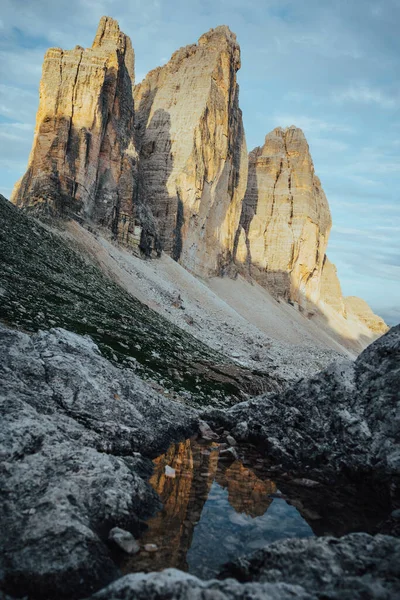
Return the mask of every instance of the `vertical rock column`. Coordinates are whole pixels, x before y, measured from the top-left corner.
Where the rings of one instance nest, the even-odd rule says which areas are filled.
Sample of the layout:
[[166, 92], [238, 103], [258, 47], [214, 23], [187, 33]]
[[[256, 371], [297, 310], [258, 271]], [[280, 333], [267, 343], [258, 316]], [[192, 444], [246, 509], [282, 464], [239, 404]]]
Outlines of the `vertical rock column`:
[[102, 17], [92, 47], [86, 50], [78, 46], [67, 52], [59, 48], [51, 48], [46, 52], [40, 86], [40, 101], [37, 116], [34, 140], [27, 171], [13, 191], [12, 201], [19, 206], [31, 209], [40, 214], [69, 216], [74, 215], [111, 228], [122, 239], [127, 241], [134, 228], [134, 205], [137, 181], [137, 157], [133, 139], [134, 135], [134, 109], [132, 88], [134, 81], [134, 55], [130, 39], [121, 32], [116, 21], [108, 17]]
[[317, 302], [320, 292], [321, 273], [331, 225], [331, 218], [328, 203], [318, 178], [315, 173], [307, 142], [302, 131], [293, 126], [285, 130], [277, 128], [266, 136], [264, 146], [256, 148], [250, 153], [248, 181], [239, 228], [237, 232], [235, 246], [235, 258], [237, 262], [248, 265], [252, 275], [268, 288], [277, 297], [283, 297], [306, 305], [308, 301]]
[[247, 177], [247, 154], [241, 114], [238, 104], [238, 89], [236, 73], [240, 66], [240, 50], [235, 36], [225, 25], [212, 30], [200, 37], [198, 43], [178, 50], [167, 65], [150, 72], [145, 79], [135, 90], [137, 133], [137, 146], [140, 152], [140, 204], [149, 207], [157, 220], [161, 247], [192, 272], [202, 275], [213, 275], [222, 273], [231, 260], [235, 233], [238, 226]]

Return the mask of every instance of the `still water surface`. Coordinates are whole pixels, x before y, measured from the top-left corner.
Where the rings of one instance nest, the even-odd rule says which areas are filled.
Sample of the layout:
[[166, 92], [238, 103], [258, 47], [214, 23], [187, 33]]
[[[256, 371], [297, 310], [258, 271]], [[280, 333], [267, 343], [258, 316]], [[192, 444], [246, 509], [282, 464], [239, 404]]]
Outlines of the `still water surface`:
[[[202, 444], [194, 440], [187, 440], [178, 444], [173, 444], [166, 453], [154, 460], [154, 473], [150, 482], [161, 498], [164, 508], [147, 522], [148, 528], [139, 540], [142, 548], [141, 552], [125, 562], [123, 572], [160, 570], [169, 567], [179, 568], [202, 578], [210, 578], [217, 574], [224, 563], [281, 538], [296, 537], [307, 537], [315, 534], [296, 508], [283, 499], [275, 483], [263, 474], [263, 464], [260, 460], [253, 466], [246, 465], [240, 460], [227, 459], [219, 455], [220, 450], [217, 444]], [[144, 546], [154, 544], [151, 552], [145, 551]]]

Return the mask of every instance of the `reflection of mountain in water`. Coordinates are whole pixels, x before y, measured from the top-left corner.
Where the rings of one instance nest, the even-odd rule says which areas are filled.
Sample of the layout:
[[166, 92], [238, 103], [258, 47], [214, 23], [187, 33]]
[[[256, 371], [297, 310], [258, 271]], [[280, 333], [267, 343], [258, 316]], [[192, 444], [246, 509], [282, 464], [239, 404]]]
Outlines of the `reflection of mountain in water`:
[[[376, 532], [376, 525], [392, 511], [385, 489], [354, 485], [305, 487], [297, 479], [279, 478], [279, 489], [289, 501], [276, 496], [277, 484], [268, 478], [268, 465], [259, 457], [246, 455], [245, 464], [239, 460], [228, 462], [219, 456], [219, 445], [187, 440], [178, 444], [173, 444], [166, 453], [154, 460], [154, 472], [150, 482], [163, 501], [163, 509], [147, 522], [148, 528], [139, 541], [142, 549], [140, 554], [124, 559], [123, 572], [159, 570], [169, 567], [181, 568], [203, 578], [214, 577], [222, 564], [279, 539], [290, 537], [302, 537], [329, 533], [338, 536], [354, 531]], [[145, 552], [145, 544], [156, 544], [156, 552]], [[252, 467], [246, 466], [250, 458]]]
[[[192, 440], [187, 440], [178, 444], [172, 444], [166, 453], [154, 459], [154, 473], [149, 482], [160, 496], [163, 504], [163, 509], [147, 522], [148, 528], [139, 541], [142, 547], [151, 543], [157, 545], [158, 549], [156, 553], [142, 553], [127, 561], [123, 569], [124, 572], [143, 570], [155, 570], [167, 567], [174, 567], [187, 570], [186, 554], [190, 547], [195, 523], [199, 520], [203, 507], [215, 476], [218, 460], [217, 448], [202, 446]], [[165, 474], [166, 465], [175, 470], [175, 477], [170, 477]]]
[[227, 488], [229, 504], [234, 508], [237, 513], [244, 513], [252, 517], [257, 517], [264, 514], [272, 502], [272, 499], [268, 496], [277, 491], [275, 483], [270, 480], [263, 481], [256, 476], [252, 470], [244, 466], [241, 461], [237, 460], [225, 469], [218, 469], [216, 480], [221, 487]]
[[[173, 444], [165, 454], [154, 460], [154, 473], [149, 482], [160, 496], [163, 503], [163, 509], [147, 522], [148, 528], [139, 541], [142, 548], [147, 544], [156, 544], [158, 551], [150, 553], [143, 550], [137, 555], [127, 560], [123, 567], [123, 572], [158, 570], [169, 567], [174, 567], [201, 575], [209, 572], [214, 575], [222, 563], [241, 554], [248, 547], [258, 547], [280, 537], [287, 537], [286, 532], [275, 534], [272, 520], [265, 517], [270, 506], [275, 503], [270, 496], [276, 489], [276, 484], [268, 479], [264, 481], [238, 460], [230, 464], [219, 460], [219, 449], [217, 444], [205, 445], [192, 440], [187, 440], [178, 444]], [[291, 535], [312, 535], [310, 528], [305, 524], [296, 509], [279, 500], [280, 505], [285, 506], [306, 529]], [[166, 474], [166, 466], [174, 469], [173, 477]]]

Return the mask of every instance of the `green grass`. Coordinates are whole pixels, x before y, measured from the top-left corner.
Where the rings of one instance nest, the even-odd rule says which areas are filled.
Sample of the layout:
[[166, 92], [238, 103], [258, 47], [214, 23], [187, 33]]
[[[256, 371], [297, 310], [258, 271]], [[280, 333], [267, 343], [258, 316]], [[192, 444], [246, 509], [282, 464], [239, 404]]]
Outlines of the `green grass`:
[[[104, 356], [118, 364], [132, 366], [132, 358], [136, 359], [136, 370], [141, 377], [159, 382], [165, 389], [178, 392], [189, 391], [192, 395], [192, 403], [196, 405], [216, 402], [223, 405], [225, 396], [232, 396], [232, 402], [237, 401], [242, 395], [235, 369], [242, 374], [243, 370], [233, 364], [229, 359], [207, 347], [191, 335], [181, 330], [131, 296], [104, 274], [86, 258], [74, 250], [62, 237], [50, 232], [37, 221], [18, 210], [5, 199], [0, 196], [0, 320], [28, 332], [53, 327], [62, 327], [83, 335], [88, 334], [95, 340]], [[233, 376], [219, 378], [218, 371], [232, 370]]]

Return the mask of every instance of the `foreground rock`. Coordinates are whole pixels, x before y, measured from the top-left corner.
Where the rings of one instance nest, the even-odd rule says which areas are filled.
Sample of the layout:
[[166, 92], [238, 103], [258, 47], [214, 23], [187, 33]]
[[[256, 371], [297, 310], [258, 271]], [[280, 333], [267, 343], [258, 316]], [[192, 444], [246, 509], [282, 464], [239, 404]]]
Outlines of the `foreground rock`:
[[236, 439], [254, 442], [264, 447], [267, 454], [287, 468], [301, 471], [318, 473], [322, 477], [346, 473], [354, 475], [358, 472], [400, 477], [400, 326], [396, 326], [372, 344], [353, 362], [334, 364], [309, 380], [301, 380], [282, 394], [271, 394], [239, 404], [226, 411], [210, 410], [203, 417], [215, 427], [224, 427], [230, 430]]
[[190, 271], [202, 275], [219, 275], [231, 260], [235, 232], [239, 222], [242, 200], [245, 192], [247, 176], [247, 153], [241, 111], [238, 103], [239, 95], [236, 74], [240, 66], [240, 49], [235, 36], [227, 26], [220, 26], [202, 35], [196, 44], [179, 49], [165, 66], [153, 70], [135, 89], [135, 98], [137, 129], [137, 145], [140, 155], [140, 186], [139, 195], [143, 204], [149, 205], [158, 222], [161, 247]]
[[1, 472], [1, 585], [8, 593], [38, 598], [75, 598], [88, 594], [117, 577], [119, 572], [113, 561], [107, 540], [111, 528], [118, 527], [137, 535], [140, 519], [147, 516], [160, 505], [157, 497], [145, 480], [151, 472], [151, 463], [146, 457], [153, 457], [167, 448], [171, 441], [191, 435], [197, 429], [197, 418], [193, 410], [159, 396], [130, 370], [117, 368], [102, 357], [96, 345], [89, 339], [58, 329], [30, 336], [0, 326], [0, 384], [1, 392], [0, 449], [2, 461]]
[[379, 535], [374, 538], [365, 534], [353, 534], [340, 539], [330, 538], [290, 540], [275, 543], [251, 555], [226, 566], [220, 577], [235, 577], [239, 582], [232, 579], [203, 581], [177, 570], [171, 569], [158, 573], [129, 575], [117, 581], [91, 598], [98, 600], [179, 600], [205, 599], [235, 600], [250, 598], [255, 600], [318, 599], [325, 598], [341, 600], [394, 599], [400, 595], [400, 580], [398, 567], [400, 559], [400, 540], [392, 537]]
[[277, 583], [281, 582], [302, 587], [313, 598], [336, 598], [340, 599], [375, 598], [396, 598], [400, 593], [400, 575], [398, 567], [400, 560], [400, 540], [390, 536], [378, 535], [374, 537], [357, 532], [339, 539], [330, 537], [288, 540], [273, 544], [256, 552], [248, 557], [241, 558], [227, 565], [219, 577], [234, 577], [241, 582]]

